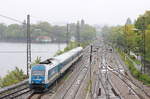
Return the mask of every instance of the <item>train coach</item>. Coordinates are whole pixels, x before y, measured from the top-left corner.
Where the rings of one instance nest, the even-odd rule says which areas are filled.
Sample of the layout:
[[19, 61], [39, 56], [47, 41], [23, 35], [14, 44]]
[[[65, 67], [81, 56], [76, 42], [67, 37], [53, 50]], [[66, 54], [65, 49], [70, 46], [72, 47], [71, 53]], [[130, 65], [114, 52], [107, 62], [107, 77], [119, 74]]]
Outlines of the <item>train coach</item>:
[[33, 89], [35, 91], [42, 91], [49, 88], [50, 85], [62, 75], [63, 75], [66, 70], [71, 67], [71, 65], [77, 61], [82, 55], [82, 51], [83, 49], [82, 47], [79, 47], [75, 48], [65, 53], [60, 55], [46, 60], [34, 66], [32, 66], [31, 71], [29, 75], [29, 83], [30, 89]]

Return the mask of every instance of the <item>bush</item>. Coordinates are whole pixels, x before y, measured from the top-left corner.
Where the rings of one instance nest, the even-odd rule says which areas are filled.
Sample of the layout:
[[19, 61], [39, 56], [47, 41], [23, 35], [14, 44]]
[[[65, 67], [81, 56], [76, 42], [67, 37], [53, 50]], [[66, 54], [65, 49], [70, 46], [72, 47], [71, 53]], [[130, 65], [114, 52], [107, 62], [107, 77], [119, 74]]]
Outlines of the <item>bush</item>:
[[[125, 54], [120, 51], [122, 50], [118, 49], [118, 51], [121, 56], [121, 57], [125, 62], [125, 63], [128, 67], [132, 75], [139, 80], [143, 82], [144, 82], [144, 84], [150, 85], [150, 76], [146, 75], [148, 74], [143, 74], [138, 70], [135, 68], [133, 63], [131, 63], [133, 62], [128, 59], [128, 57], [125, 61]], [[132, 58], [133, 58], [133, 57], [132, 56]]]
[[131, 55], [129, 56], [133, 59], [136, 59], [135, 56]]
[[142, 74], [139, 79], [145, 83], [143, 84], [150, 84], [150, 77], [146, 74]]
[[19, 82], [25, 79], [26, 77], [26, 75], [22, 72], [24, 71], [16, 67], [14, 71], [13, 69], [10, 73], [9, 71], [8, 73], [5, 77], [1, 78], [0, 79], [0, 87], [4, 87], [7, 86], [18, 83]]
[[32, 62], [30, 66], [32, 67], [33, 66], [40, 63], [41, 61], [41, 57], [35, 57], [37, 58], [33, 61], [35, 62]]

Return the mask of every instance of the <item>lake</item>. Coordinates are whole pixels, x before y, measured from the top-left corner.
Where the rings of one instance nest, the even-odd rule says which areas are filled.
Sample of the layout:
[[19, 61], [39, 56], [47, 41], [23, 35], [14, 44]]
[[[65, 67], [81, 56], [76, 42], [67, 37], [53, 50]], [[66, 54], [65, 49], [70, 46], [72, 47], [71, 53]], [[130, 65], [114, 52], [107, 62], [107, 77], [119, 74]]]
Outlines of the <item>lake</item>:
[[[26, 73], [26, 43], [0, 43], [0, 71], [1, 69], [0, 73], [0, 77], [4, 77], [4, 75], [6, 75], [8, 71], [15, 69], [15, 67], [17, 67], [21, 69]], [[55, 44], [51, 43], [53, 44], [31, 44], [31, 51], [32, 61], [34, 61], [35, 60], [37, 56], [42, 58], [40, 59], [43, 60], [44, 60], [51, 57], [60, 49], [64, 49], [66, 46], [66, 44], [62, 44], [58, 45], [59, 44]]]

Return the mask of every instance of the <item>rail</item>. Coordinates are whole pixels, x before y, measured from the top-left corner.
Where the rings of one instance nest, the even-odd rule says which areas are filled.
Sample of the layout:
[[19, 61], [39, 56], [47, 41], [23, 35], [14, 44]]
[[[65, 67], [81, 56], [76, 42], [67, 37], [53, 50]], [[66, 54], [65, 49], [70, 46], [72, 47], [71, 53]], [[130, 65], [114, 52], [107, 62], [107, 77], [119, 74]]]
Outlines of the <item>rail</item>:
[[[19, 96], [22, 95], [23, 93], [21, 93], [21, 91], [25, 93], [25, 92], [29, 92], [28, 79], [27, 79], [16, 84], [9, 86], [0, 89], [0, 99], [2, 99], [2, 98], [11, 97], [12, 95], [13, 97], [15, 96], [16, 97], [16, 96]], [[17, 95], [14, 95], [14, 94], [17, 94]], [[25, 90], [25, 91], [24, 90]], [[18, 94], [17, 94], [18, 93]]]

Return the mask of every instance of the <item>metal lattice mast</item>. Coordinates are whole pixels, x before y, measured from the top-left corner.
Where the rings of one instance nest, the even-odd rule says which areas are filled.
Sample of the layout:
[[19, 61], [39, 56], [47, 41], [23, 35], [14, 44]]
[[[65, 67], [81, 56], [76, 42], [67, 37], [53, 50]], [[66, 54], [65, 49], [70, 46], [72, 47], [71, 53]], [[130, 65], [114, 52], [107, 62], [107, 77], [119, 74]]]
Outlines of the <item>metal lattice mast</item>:
[[143, 65], [144, 69], [143, 71], [145, 74], [145, 69], [146, 65], [145, 67], [146, 63], [145, 65], [145, 58], [146, 60], [145, 56], [146, 52], [145, 45], [145, 40], [146, 42], [145, 37], [145, 28], [146, 30], [145, 21], [145, 17], [143, 17], [143, 30], [142, 28], [143, 34], [143, 63], [144, 67]]
[[66, 39], [66, 43], [68, 46], [69, 42], [69, 24], [67, 24], [67, 28]]
[[31, 65], [31, 40], [30, 27], [30, 15], [27, 15], [27, 77], [29, 74], [28, 75], [29, 71], [29, 68], [31, 68], [30, 63]]
[[77, 28], [76, 26], [77, 31], [76, 29], [77, 34], [77, 38], [78, 46], [80, 46], [80, 32], [79, 21], [77, 23]]

